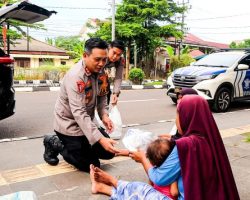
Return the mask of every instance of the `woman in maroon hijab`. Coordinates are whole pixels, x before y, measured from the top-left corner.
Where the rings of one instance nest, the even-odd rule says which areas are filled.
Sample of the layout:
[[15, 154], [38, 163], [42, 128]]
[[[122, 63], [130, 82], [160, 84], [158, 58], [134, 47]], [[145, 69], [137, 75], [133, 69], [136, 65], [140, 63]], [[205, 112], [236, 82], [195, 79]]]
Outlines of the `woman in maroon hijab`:
[[[143, 152], [130, 152], [130, 157], [142, 164], [151, 181], [160, 186], [167, 185], [177, 180], [178, 184], [179, 192], [178, 200], [240, 200], [230, 165], [221, 136], [206, 100], [198, 95], [185, 95], [178, 104], [177, 111], [176, 123], [178, 131], [183, 137], [175, 141], [176, 145], [168, 157], [161, 166], [156, 168], [151, 165]], [[102, 193], [110, 195], [112, 199], [126, 199], [138, 197], [144, 197], [140, 199], [168, 199], [161, 196], [163, 195], [156, 191], [150, 186], [144, 183], [134, 182], [127, 182], [119, 181], [110, 175], [98, 168], [94, 169], [93, 166], [90, 171], [92, 184], [92, 192], [97, 193]]]
[[177, 109], [177, 121], [179, 118], [179, 123], [177, 123], [177, 127], [183, 134], [182, 138], [176, 141], [180, 163], [184, 189], [184, 196], [186, 200], [193, 199], [201, 199], [206, 200], [210, 199], [217, 200], [238, 200], [239, 197], [234, 179], [230, 165], [222, 139], [215, 121], [209, 108], [207, 101], [201, 97], [196, 95], [190, 95], [188, 96], [184, 96], [180, 102]]

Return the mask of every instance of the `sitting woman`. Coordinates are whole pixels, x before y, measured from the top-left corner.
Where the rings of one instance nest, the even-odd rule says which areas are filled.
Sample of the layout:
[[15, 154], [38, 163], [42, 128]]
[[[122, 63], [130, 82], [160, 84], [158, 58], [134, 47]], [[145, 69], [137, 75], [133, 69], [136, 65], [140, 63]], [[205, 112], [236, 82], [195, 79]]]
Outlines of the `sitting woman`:
[[[179, 182], [178, 183], [179, 194], [178, 199], [193, 200], [239, 200], [239, 196], [225, 148], [217, 126], [208, 105], [207, 101], [202, 97], [195, 95], [185, 95], [179, 103], [177, 109], [176, 124], [178, 131], [182, 136], [180, 139], [176, 140], [176, 145], [168, 157], [160, 167], [153, 167], [142, 152], [134, 152], [130, 153], [130, 157], [142, 164], [151, 181], [160, 186], [167, 185], [175, 181]], [[129, 199], [133, 197], [146, 200], [152, 199], [156, 200], [161, 199], [170, 199], [157, 191], [152, 187], [144, 183], [136, 182], [129, 182], [119, 181], [110, 175], [98, 168], [91, 166], [92, 193], [103, 193], [111, 196], [111, 199]]]

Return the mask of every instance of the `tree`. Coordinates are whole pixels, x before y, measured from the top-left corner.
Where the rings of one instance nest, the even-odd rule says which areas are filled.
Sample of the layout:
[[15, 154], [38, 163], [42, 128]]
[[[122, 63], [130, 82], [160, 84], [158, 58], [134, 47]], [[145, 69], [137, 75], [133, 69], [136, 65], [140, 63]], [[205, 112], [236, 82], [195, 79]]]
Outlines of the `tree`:
[[49, 44], [54, 45], [59, 48], [65, 49], [70, 56], [72, 58], [76, 61], [75, 62], [79, 61], [81, 59], [84, 49], [84, 41], [80, 40], [79, 36], [71, 36], [63, 37], [65, 36], [61, 36], [54, 39], [46, 38], [46, 40]]
[[238, 44], [237, 44], [234, 42], [233, 41], [230, 45], [230, 48], [250, 48], [250, 39], [245, 39], [244, 41]]
[[[170, 36], [176, 36], [181, 37], [182, 33], [177, 29], [180, 24], [174, 22], [172, 19], [176, 14], [184, 12], [185, 8], [181, 7], [178, 7], [176, 3], [172, 0], [123, 0], [122, 4], [118, 5], [116, 14], [115, 19], [116, 17], [116, 34], [117, 38], [123, 40], [126, 44], [127, 48], [126, 55], [126, 79], [128, 75], [131, 48], [134, 42], [136, 44], [140, 62], [141, 68], [144, 64], [146, 70], [148, 74], [150, 70], [150, 63], [154, 63], [153, 58], [154, 49], [159, 46], [162, 42], [163, 38]], [[109, 41], [111, 36], [111, 25], [110, 21], [108, 22], [103, 22], [100, 27], [100, 30], [96, 32], [95, 36], [98, 36]], [[159, 24], [164, 22], [164, 25], [159, 25]]]

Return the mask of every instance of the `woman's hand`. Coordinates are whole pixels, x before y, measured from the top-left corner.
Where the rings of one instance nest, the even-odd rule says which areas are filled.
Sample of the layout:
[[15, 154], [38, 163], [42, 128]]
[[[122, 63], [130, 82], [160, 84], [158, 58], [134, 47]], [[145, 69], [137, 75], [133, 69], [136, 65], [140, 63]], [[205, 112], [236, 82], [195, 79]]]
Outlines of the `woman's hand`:
[[133, 152], [129, 152], [129, 157], [130, 157], [137, 162], [142, 163], [144, 159], [145, 160], [146, 159], [146, 155], [144, 151], [131, 151]]

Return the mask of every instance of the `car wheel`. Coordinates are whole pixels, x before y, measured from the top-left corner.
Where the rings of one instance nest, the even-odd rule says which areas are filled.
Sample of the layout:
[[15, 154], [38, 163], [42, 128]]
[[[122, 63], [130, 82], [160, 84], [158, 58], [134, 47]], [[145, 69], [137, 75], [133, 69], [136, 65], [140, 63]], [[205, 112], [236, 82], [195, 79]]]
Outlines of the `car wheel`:
[[215, 96], [213, 107], [213, 110], [216, 112], [226, 112], [228, 109], [230, 105], [231, 101], [231, 93], [229, 89], [227, 88], [222, 88], [220, 89], [219, 89]]
[[172, 100], [174, 104], [177, 104], [177, 99], [172, 97], [171, 96], [171, 100]]

